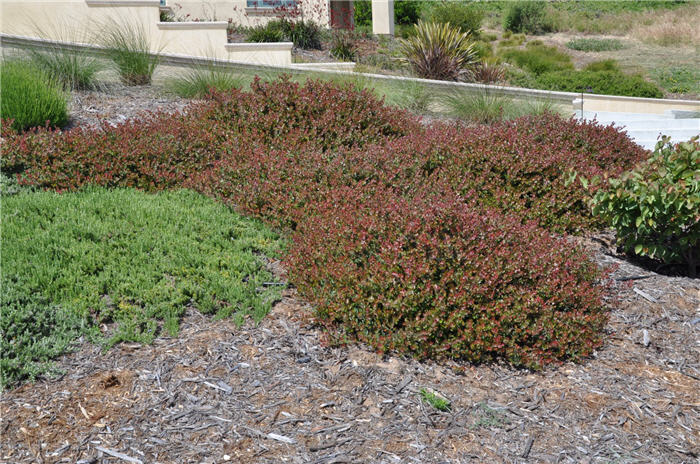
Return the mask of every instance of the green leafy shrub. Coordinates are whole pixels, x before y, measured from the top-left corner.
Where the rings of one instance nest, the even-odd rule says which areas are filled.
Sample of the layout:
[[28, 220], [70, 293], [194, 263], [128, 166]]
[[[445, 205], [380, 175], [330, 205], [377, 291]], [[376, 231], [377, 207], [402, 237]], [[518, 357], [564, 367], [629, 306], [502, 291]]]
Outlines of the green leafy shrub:
[[152, 43], [148, 32], [140, 22], [135, 22], [112, 20], [105, 24], [102, 33], [101, 40], [108, 57], [115, 65], [122, 81], [127, 85], [144, 85], [150, 83], [154, 72], [159, 63], [158, 51]]
[[589, 71], [610, 71], [621, 72], [619, 65], [616, 60], [612, 59], [606, 59], [608, 60], [603, 60], [590, 63], [585, 66], [584, 70]]
[[569, 48], [575, 50], [589, 52], [593, 52], [614, 51], [624, 49], [624, 44], [618, 39], [609, 39], [587, 38], [577, 38], [569, 41], [566, 45]]
[[406, 39], [401, 39], [401, 49], [406, 59], [417, 75], [423, 78], [443, 80], [459, 80], [469, 75], [470, 70], [478, 61], [477, 55], [469, 33], [464, 33], [449, 24], [426, 23], [419, 21], [415, 28], [415, 35]]
[[37, 127], [47, 125], [54, 127], [62, 127], [68, 122], [67, 103], [67, 96], [63, 91], [60, 84], [51, 78], [41, 69], [27, 61], [19, 60], [5, 60], [0, 63], [0, 117], [5, 120], [13, 120], [12, 127], [17, 130], [22, 131], [32, 127]]
[[[421, 11], [424, 7], [425, 2], [417, 0], [396, 0], [394, 3], [394, 20], [396, 25], [411, 25], [416, 24], [421, 15]], [[371, 0], [354, 0], [354, 22], [356, 26], [372, 26], [372, 21]]]
[[285, 40], [285, 30], [281, 20], [275, 20], [267, 22], [269, 23], [249, 28], [246, 32], [246, 41], [251, 42], [265, 43], [272, 42], [281, 42]]
[[[129, 189], [110, 190], [89, 188], [77, 193], [58, 194], [51, 192], [22, 193], [3, 198], [2, 219], [3, 231], [2, 250], [3, 264], [0, 321], [2, 382], [8, 383], [35, 376], [48, 368], [47, 361], [64, 351], [81, 335], [87, 334], [109, 346], [120, 341], [148, 342], [160, 333], [176, 334], [181, 316], [188, 305], [220, 317], [232, 316], [240, 322], [247, 315], [258, 321], [266, 314], [278, 293], [274, 286], [265, 287], [262, 283], [275, 281], [258, 254], [274, 256], [282, 245], [276, 235], [256, 222], [233, 213], [226, 207], [192, 191], [182, 190], [151, 195]], [[106, 322], [116, 322], [114, 330], [102, 337], [97, 326]]]
[[295, 47], [306, 49], [321, 49], [321, 29], [315, 22], [308, 20], [291, 21], [283, 18], [271, 21], [265, 24], [247, 29], [246, 38], [247, 42], [281, 42], [287, 40], [293, 42]]
[[508, 31], [532, 34], [539, 34], [553, 31], [554, 27], [551, 21], [547, 16], [546, 7], [546, 2], [536, 1], [518, 1], [511, 4], [503, 19], [503, 28]]
[[647, 161], [619, 178], [609, 180], [609, 187], [598, 191], [592, 199], [593, 213], [604, 217], [616, 230], [619, 243], [626, 252], [657, 259], [666, 264], [686, 264], [689, 276], [696, 277], [700, 263], [700, 143], [697, 136], [689, 141], [672, 145], [668, 138], [663, 138]]
[[440, 23], [448, 23], [464, 32], [470, 32], [474, 37], [478, 37], [481, 29], [481, 23], [484, 17], [483, 11], [476, 6], [473, 2], [465, 1], [448, 1], [443, 0], [430, 3], [423, 13], [422, 18], [425, 22]]
[[654, 98], [663, 98], [663, 92], [654, 84], [637, 75], [629, 75], [613, 71], [586, 71], [564, 70], [566, 71], [547, 72], [536, 77], [537, 88], [552, 90], [574, 92], [583, 92], [607, 95], [616, 95]]
[[320, 26], [311, 20], [288, 21], [282, 20], [285, 28], [285, 33], [289, 40], [293, 42], [296, 47], [304, 49], [315, 49], [319, 50], [322, 48], [321, 41], [321, 30]]
[[356, 27], [368, 26], [372, 26], [372, 21], [371, 0], [356, 0], [353, 2], [354, 12], [354, 23]]
[[418, 0], [396, 0], [394, 3], [394, 17], [396, 25], [414, 25], [421, 18], [421, 14], [426, 2]]
[[569, 55], [561, 51], [556, 47], [550, 47], [536, 42], [527, 44], [526, 49], [507, 49], [502, 51], [500, 55], [506, 61], [514, 64], [521, 68], [531, 72], [537, 75], [548, 72], [555, 71], [559, 71], [569, 69], [573, 69], [573, 64]]

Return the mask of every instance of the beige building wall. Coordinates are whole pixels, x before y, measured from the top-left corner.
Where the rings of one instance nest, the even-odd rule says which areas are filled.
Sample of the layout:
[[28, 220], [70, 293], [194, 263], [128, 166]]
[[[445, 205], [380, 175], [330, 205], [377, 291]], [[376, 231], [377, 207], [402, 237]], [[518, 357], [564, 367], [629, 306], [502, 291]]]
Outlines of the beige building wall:
[[151, 51], [208, 58], [239, 61], [252, 63], [285, 66], [291, 64], [291, 44], [242, 44], [239, 48], [227, 46], [227, 22], [160, 22], [160, 0], [23, 0], [0, 0], [0, 32], [5, 34], [100, 45], [103, 33], [110, 23], [140, 25], [150, 39]]
[[83, 0], [50, 0], [34, 1], [0, 0], [0, 32], [8, 34], [77, 42], [97, 43], [101, 32], [110, 21], [128, 21], [144, 25], [149, 34], [155, 34], [159, 15], [159, 0], [96, 2], [87, 2]]
[[[280, 16], [280, 12], [273, 9], [257, 8], [247, 8], [247, 0], [224, 0], [200, 1], [186, 0], [182, 1], [174, 0], [167, 0], [166, 6], [170, 8], [175, 16], [176, 20], [191, 21], [195, 19], [209, 21], [227, 21], [231, 19], [234, 24], [247, 27], [263, 24]], [[298, 4], [301, 12], [301, 18], [311, 20], [324, 27], [328, 27], [330, 14], [329, 0], [299, 0]]]

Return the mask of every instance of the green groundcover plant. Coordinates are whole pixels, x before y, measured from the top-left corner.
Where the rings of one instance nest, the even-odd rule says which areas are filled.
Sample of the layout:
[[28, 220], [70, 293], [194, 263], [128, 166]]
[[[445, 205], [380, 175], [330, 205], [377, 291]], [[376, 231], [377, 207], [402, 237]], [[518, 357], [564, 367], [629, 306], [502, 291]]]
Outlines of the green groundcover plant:
[[2, 198], [2, 289], [0, 319], [0, 372], [3, 386], [52, 370], [49, 360], [67, 350], [79, 336], [85, 335], [108, 346], [121, 341], [149, 342], [159, 333], [176, 334], [181, 316], [188, 306], [219, 317], [232, 316], [239, 321], [248, 316], [259, 321], [268, 311], [280, 287], [268, 284], [275, 280], [265, 267], [260, 255], [274, 256], [282, 247], [279, 238], [260, 224], [233, 213], [225, 206], [193, 192], [185, 190], [148, 194], [130, 189], [107, 190], [92, 187], [76, 193], [24, 192]]
[[637, 75], [629, 75], [616, 71], [565, 70], [543, 73], [536, 78], [538, 88], [549, 90], [576, 92], [583, 92], [607, 95], [616, 95], [655, 98], [663, 98], [663, 92], [654, 84]]
[[686, 264], [689, 275], [696, 276], [700, 258], [700, 140], [696, 137], [687, 142], [672, 144], [664, 137], [657, 145], [653, 154], [646, 162], [619, 178], [609, 179], [609, 188], [598, 191], [592, 199], [593, 212], [605, 218], [616, 230], [620, 245], [627, 252], [656, 259], [668, 264]]
[[501, 52], [501, 55], [505, 61], [515, 64], [519, 67], [532, 73], [538, 75], [548, 72], [573, 69], [573, 64], [569, 55], [564, 52], [560, 51], [557, 47], [547, 46], [538, 41], [532, 41], [527, 44], [525, 49], [506, 49]]
[[598, 52], [619, 50], [624, 48], [624, 44], [619, 39], [595, 38], [577, 38], [569, 41], [566, 45], [569, 48], [575, 50], [589, 52]]

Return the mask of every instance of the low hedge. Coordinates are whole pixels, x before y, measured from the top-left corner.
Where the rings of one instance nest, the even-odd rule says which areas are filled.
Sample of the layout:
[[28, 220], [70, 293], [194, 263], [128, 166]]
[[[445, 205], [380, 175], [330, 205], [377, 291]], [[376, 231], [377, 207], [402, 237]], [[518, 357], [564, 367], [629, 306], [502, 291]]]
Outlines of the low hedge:
[[629, 75], [615, 71], [562, 70], [564, 71], [547, 72], [538, 76], [537, 81], [539, 88], [550, 90], [576, 92], [583, 92], [607, 95], [615, 95], [654, 98], [663, 98], [663, 92], [654, 84], [637, 75]]
[[578, 248], [551, 233], [596, 225], [583, 205], [585, 193], [562, 180], [574, 165], [583, 176], [616, 174], [628, 169], [647, 154], [614, 128], [562, 119], [553, 115], [520, 119], [491, 127], [461, 128], [443, 124], [425, 126], [407, 113], [386, 107], [369, 93], [309, 80], [303, 87], [284, 79], [271, 83], [254, 82], [250, 93], [234, 90], [190, 106], [186, 115], [157, 114], [112, 128], [80, 129], [64, 134], [47, 131], [19, 135], [3, 126], [4, 152], [2, 171], [16, 173], [20, 183], [68, 191], [90, 183], [158, 190], [184, 186], [202, 192], [288, 231], [293, 238], [287, 258], [291, 279], [317, 308], [318, 320], [333, 330], [335, 340], [344, 334], [377, 347], [428, 356], [482, 361], [501, 358], [514, 364], [535, 367], [557, 359], [580, 359], [601, 342], [600, 331], [606, 319], [599, 273]]

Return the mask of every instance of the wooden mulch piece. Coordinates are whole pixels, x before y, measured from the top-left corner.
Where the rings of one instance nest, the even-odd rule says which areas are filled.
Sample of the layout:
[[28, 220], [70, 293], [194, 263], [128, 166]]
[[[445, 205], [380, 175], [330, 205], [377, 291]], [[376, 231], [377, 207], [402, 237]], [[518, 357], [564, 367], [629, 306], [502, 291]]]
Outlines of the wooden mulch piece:
[[[697, 462], [700, 450], [700, 361], [698, 339], [700, 324], [700, 280], [659, 275], [631, 265], [589, 239], [586, 243], [599, 263], [619, 265], [612, 277], [620, 279], [606, 344], [585, 364], [568, 363], [537, 374], [500, 365], [468, 366], [428, 363], [394, 357], [383, 358], [361, 347], [329, 348], [320, 345], [321, 332], [307, 321], [311, 309], [289, 289], [261, 325], [248, 324], [239, 329], [229, 320], [216, 321], [190, 310], [178, 338], [160, 338], [151, 346], [123, 344], [105, 353], [90, 345], [59, 360], [67, 374], [60, 379], [24, 386], [5, 393], [0, 401], [0, 461], [16, 463], [56, 462], [237, 463], [562, 462]], [[419, 401], [420, 388], [434, 389], [447, 397], [453, 406], [449, 412], [440, 412]], [[639, 294], [636, 289], [651, 297], [655, 303]], [[644, 274], [648, 278], [623, 280]]]

